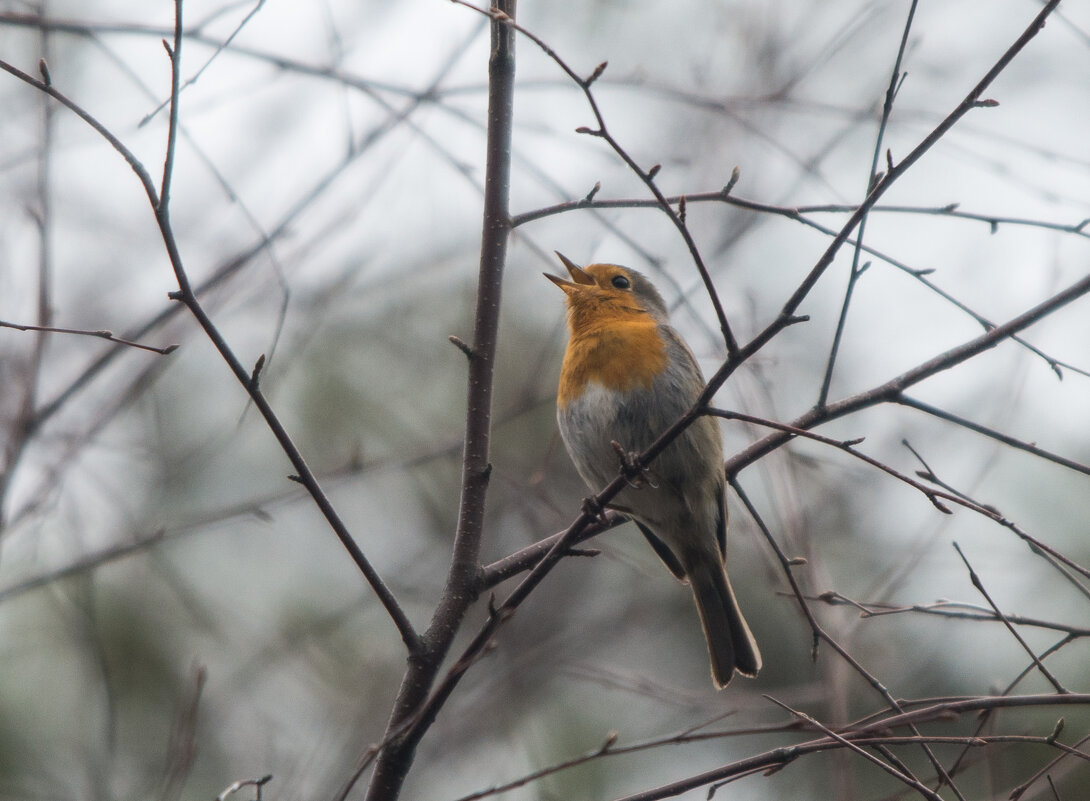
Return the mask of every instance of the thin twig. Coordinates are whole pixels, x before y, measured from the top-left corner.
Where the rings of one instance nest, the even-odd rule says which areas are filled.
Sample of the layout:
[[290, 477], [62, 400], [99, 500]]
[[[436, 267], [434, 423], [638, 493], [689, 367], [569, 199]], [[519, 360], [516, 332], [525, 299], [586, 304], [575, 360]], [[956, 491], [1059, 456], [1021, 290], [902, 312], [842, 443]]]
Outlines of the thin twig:
[[[827, 399], [855, 286], [868, 265], [861, 265], [860, 261], [869, 211], [865, 212], [859, 221], [850, 272], [820, 388], [816, 405], [823, 406]], [[917, 6], [918, 0], [911, 0], [910, 5], [883, 105], [865, 192], [869, 193], [878, 179], [878, 169], [885, 132], [892, 112], [894, 100], [903, 77], [901, 67]]]
[[766, 693], [764, 697], [800, 719], [806, 721], [849, 749], [871, 762], [924, 797], [936, 801], [943, 801], [939, 795], [925, 786], [918, 780], [867, 752], [862, 748], [818, 721], [813, 717], [791, 707]]
[[1026, 442], [968, 419], [906, 395], [902, 394], [894, 399], [895, 403], [922, 411], [937, 418], [945, 420], [965, 429], [981, 434], [1011, 447], [1034, 455], [1046, 460], [1086, 475], [1090, 475], [1090, 465], [1075, 461], [1039, 447], [1034, 443]]
[[[810, 607], [793, 572], [795, 562], [787, 557], [756, 507], [735, 477], [728, 477], [729, 482], [778, 558], [781, 568], [791, 587], [793, 594], [811, 629], [812, 635], [811, 656], [816, 661], [820, 642], [825, 642], [865, 681], [883, 698], [893, 712], [902, 714], [903, 708], [887, 687], [821, 626]], [[961, 794], [940, 762], [926, 743], [922, 749], [940, 777], [949, 784], [960, 799]], [[921, 733], [913, 727], [912, 732], [917, 736]]]
[[178, 349], [179, 344], [173, 344], [162, 347], [153, 346], [128, 340], [117, 336], [107, 330], [92, 330], [76, 329], [39, 325], [21, 324], [0, 320], [0, 328], [6, 328], [24, 331], [30, 331], [88, 336], [104, 339], [121, 345], [144, 350], [162, 355], [167, 355]]
[[953, 542], [953, 546], [964, 563], [969, 573], [972, 584], [982, 595], [1011, 634], [1030, 657], [1043, 676], [1051, 683], [1058, 693], [1067, 694], [1068, 692], [1044, 665], [1035, 652], [1026, 642], [1011, 622], [994, 601], [981, 580], [957, 542]]

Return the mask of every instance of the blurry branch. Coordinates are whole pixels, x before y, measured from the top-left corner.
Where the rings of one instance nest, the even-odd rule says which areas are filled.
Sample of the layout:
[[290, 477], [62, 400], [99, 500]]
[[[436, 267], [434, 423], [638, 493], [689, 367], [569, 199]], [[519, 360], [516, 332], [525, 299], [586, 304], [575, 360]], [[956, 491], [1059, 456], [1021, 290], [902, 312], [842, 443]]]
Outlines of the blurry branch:
[[273, 779], [273, 775], [266, 775], [259, 779], [239, 780], [234, 782], [226, 788], [216, 797], [216, 801], [225, 801], [235, 793], [245, 788], [253, 787], [255, 792], [255, 801], [262, 801], [264, 786]]
[[15, 583], [0, 589], [0, 602], [63, 579], [79, 575], [103, 565], [122, 559], [133, 554], [141, 552], [164, 539], [167, 533], [161, 531], [157, 531], [127, 543], [103, 549], [63, 567]]
[[[864, 746], [875, 748], [886, 746], [919, 744], [946, 745], [964, 744], [968, 749], [1015, 743], [1025, 743], [1053, 746], [1062, 753], [1051, 763], [1072, 755], [1090, 761], [1090, 755], [1077, 749], [1090, 738], [1084, 738], [1071, 747], [1058, 743], [1049, 736], [1019, 734], [898, 736], [854, 736], [833, 731], [828, 737], [804, 742], [760, 755], [756, 764], [753, 759], [745, 759], [745, 766], [718, 780], [728, 782], [750, 775], [777, 771], [801, 756], [837, 749]], [[617, 732], [611, 732], [602, 746], [570, 760], [552, 765], [510, 781], [460, 797], [455, 801], [476, 801], [510, 791], [568, 769], [604, 758], [629, 754], [679, 744], [758, 733], [774, 733], [808, 730], [814, 727], [804, 719], [756, 731], [746, 730], [676, 735], [626, 746], [615, 746]], [[680, 794], [684, 790], [673, 784], [664, 795], [636, 795], [627, 798], [662, 798]], [[738, 762], [717, 770], [728, 771]], [[789, 750], [799, 750], [794, 756], [789, 756]], [[713, 783], [710, 779], [694, 786]]]
[[[34, 433], [33, 419], [42, 375], [46, 344], [45, 330], [51, 325], [53, 317], [52, 303], [53, 259], [52, 239], [53, 235], [53, 220], [51, 198], [51, 183], [54, 131], [53, 105], [43, 96], [41, 100], [41, 136], [36, 175], [37, 208], [30, 211], [38, 230], [37, 325], [22, 329], [37, 331], [26, 367], [26, 374], [16, 417], [9, 429], [4, 446], [0, 453], [0, 533], [5, 528], [4, 511], [11, 479]], [[44, 81], [50, 81], [47, 59], [51, 56], [50, 37], [46, 31], [39, 31], [40, 58], [39, 70]]]
[[176, 22], [173, 46], [166, 45], [172, 69], [172, 108], [165, 155], [161, 197], [146, 166], [115, 135], [93, 116], [50, 84], [33, 78], [7, 62], [0, 60], [0, 69], [53, 98], [77, 115], [103, 138], [124, 158], [141, 182], [155, 216], [179, 289], [168, 294], [190, 311], [261, 413], [270, 429], [297, 472], [297, 480], [304, 485], [336, 534], [383, 604], [407, 646], [413, 650], [417, 639], [416, 632], [391, 592], [357, 545], [259, 387], [258, 370], [247, 370], [211, 320], [191, 286], [169, 219], [169, 198], [177, 124], [177, 107], [182, 35], [181, 0], [176, 0]]
[[1013, 532], [1028, 545], [1034, 554], [1041, 557], [1069, 581], [1081, 593], [1090, 600], [1090, 589], [1080, 581], [1072, 572], [1078, 573], [1086, 578], [1090, 578], [1090, 570], [1025, 532], [1018, 526], [1007, 519], [995, 506], [975, 501], [939, 478], [935, 472], [913, 447], [906, 442], [904, 443], [922, 464], [925, 469], [917, 472], [922, 478], [947, 489], [956, 495], [967, 500], [972, 504], [971, 508]]
[[0, 328], [6, 328], [24, 331], [32, 331], [46, 333], [55, 333], [88, 336], [104, 339], [121, 345], [144, 350], [163, 355], [167, 355], [175, 351], [180, 346], [176, 344], [159, 347], [132, 341], [117, 336], [108, 330], [86, 330], [24, 324], [19, 324], [0, 320]]
[[[886, 702], [892, 712], [901, 715], [904, 711], [903, 705], [877, 677], [865, 668], [861, 662], [824, 629], [814, 614], [795, 576], [794, 568], [805, 564], [805, 560], [789, 558], [780, 546], [757, 509], [735, 477], [728, 473], [729, 482], [774, 552], [796, 600], [811, 629], [812, 635], [811, 656], [816, 661], [820, 642], [824, 641], [858, 675]], [[952, 778], [925, 741], [921, 745], [926, 756], [943, 783], [949, 784], [959, 798], [963, 798], [953, 782]], [[921, 732], [911, 722], [910, 727], [913, 735], [920, 738]], [[912, 780], [916, 778], [908, 774]]]
[[[806, 596], [809, 601], [818, 601], [835, 606], [847, 606], [858, 610], [861, 618], [872, 618], [910, 613], [916, 613], [954, 619], [983, 622], [1002, 622], [1001, 618], [991, 609], [976, 605], [948, 600], [937, 600], [929, 603], [897, 604], [888, 602], [858, 601], [835, 591], [828, 591], [816, 596]], [[1090, 637], [1090, 628], [1014, 614], [1007, 614], [1006, 619], [1017, 625], [1048, 629], [1069, 634], [1073, 637]]]
[[1083, 464], [1038, 447], [1036, 444], [1022, 441], [994, 429], [981, 425], [959, 415], [954, 414], [905, 395], [901, 394], [893, 402], [921, 411], [965, 429], [981, 434], [1011, 447], [1034, 455], [1046, 460], [1083, 474], [1090, 475], [1090, 465]]
[[[942, 487], [944, 491], [936, 491], [880, 461], [859, 452], [855, 446], [862, 442], [862, 438], [842, 441], [819, 435], [799, 427], [781, 423], [742, 413], [713, 408], [709, 408], [703, 413], [725, 419], [737, 420], [775, 429], [791, 437], [803, 437], [841, 450], [871, 465], [924, 494], [927, 499], [941, 511], [948, 514], [952, 512], [940, 501], [945, 500], [979, 513], [1012, 530], [1038, 554], [1055, 567], [1085, 595], [1090, 598], [1090, 591], [1066, 571], [1065, 566], [1090, 579], [1090, 571], [1062, 554], [1024, 532], [1017, 526], [1009, 521], [995, 507], [972, 498], [941, 481], [914, 449], [913, 454], [923, 463], [925, 470], [916, 473], [923, 479]], [[1068, 461], [1057, 457], [1049, 459], [1063, 465]], [[1087, 469], [1076, 463], [1070, 463], [1082, 473]]]
[[167, 752], [167, 764], [163, 789], [159, 797], [161, 801], [176, 801], [180, 797], [198, 754], [197, 739], [197, 719], [201, 697], [207, 678], [207, 669], [202, 665], [193, 665], [193, 689], [179, 710], [171, 732]]
[[[367, 153], [388, 134], [407, 121], [439, 84], [471, 40], [467, 38], [437, 70], [432, 82], [422, 95], [415, 98], [400, 109], [396, 109], [375, 96], [376, 101], [388, 112], [388, 119], [361, 135], [341, 160], [316, 179], [267, 233], [262, 233], [252, 245], [224, 262], [205, 280], [193, 288], [194, 295], [203, 299], [249, 265], [275, 242], [285, 236], [294, 222], [337, 181], [351, 164]], [[40, 407], [27, 425], [34, 431], [54, 415], [118, 357], [122, 349], [116, 348], [108, 351], [88, 366], [64, 389], [54, 398]], [[180, 313], [183, 307], [177, 304], [171, 304], [145, 322], [123, 334], [126, 340], [137, 341], [163, 326]], [[79, 24], [51, 24], [47, 19], [35, 17], [47, 31], [84, 32]], [[160, 35], [171, 31], [122, 26], [124, 32]], [[0, 13], [0, 21], [5, 21], [5, 15]], [[190, 39], [190, 34], [183, 32], [184, 38]]]
[[[912, 775], [884, 761], [826, 726], [813, 717], [791, 707], [767, 694], [766, 698], [787, 711], [799, 719], [819, 729], [848, 749], [869, 761], [924, 797], [934, 801], [942, 801], [941, 797], [934, 791], [924, 785]], [[920, 741], [924, 742], [922, 735], [916, 735]], [[882, 746], [889, 745], [883, 742]]]
[[615, 731], [609, 732], [600, 746], [577, 756], [532, 772], [506, 782], [460, 797], [455, 801], [472, 801], [500, 794], [532, 783], [548, 776], [607, 757], [622, 756], [674, 745], [752, 735], [762, 735], [807, 730], [808, 726], [798, 721], [790, 721], [786, 723], [760, 727], [719, 731], [699, 731], [691, 727], [674, 734], [625, 745], [617, 745], [619, 733]]
[[986, 696], [944, 700], [940, 699], [904, 700], [904, 707], [923, 707], [897, 714], [879, 714], [870, 722], [834, 729], [832, 734], [811, 740], [777, 748], [671, 783], [625, 797], [619, 801], [654, 801], [675, 796], [706, 785], [721, 784], [759, 773], [768, 774], [780, 770], [803, 756], [844, 748], [848, 742], [856, 746], [872, 746], [962, 744], [972, 747], [983, 747], [1007, 743], [1034, 743], [1049, 746], [1064, 753], [1090, 762], [1090, 754], [1059, 742], [1052, 736], [1035, 736], [1022, 734], [974, 736], [893, 735], [888, 732], [899, 727], [949, 721], [960, 716], [996, 709], [1077, 705], [1090, 704], [1090, 694], [1070, 694], [1066, 695]]
[[183, 91], [198, 80], [204, 72], [221, 53], [228, 49], [235, 38], [252, 18], [256, 15], [264, 4], [265, 0], [257, 0], [253, 7], [249, 10], [226, 39], [216, 47], [212, 55], [208, 57], [202, 66], [180, 86], [176, 86], [168, 99], [164, 101], [156, 108], [147, 114], [140, 122], [141, 127], [152, 119], [165, 107], [169, 104], [173, 105], [175, 98]]
[[[869, 211], [865, 211], [860, 219], [854, 244], [851, 267], [825, 369], [816, 404], [821, 407], [827, 400], [855, 286], [868, 265], [860, 263], [862, 248]], [[885, 132], [891, 115], [896, 94], [905, 75], [900, 71], [917, 6], [917, 0], [911, 1], [884, 101], [865, 193], [869, 191], [880, 178], [879, 165]], [[887, 152], [887, 158], [892, 168], [892, 157]]]
[[[362, 78], [331, 65], [314, 65], [276, 53], [265, 52], [234, 42], [233, 37], [257, 10], [250, 12], [232, 35], [226, 39], [211, 36], [193, 27], [182, 32], [185, 40], [214, 49], [213, 57], [224, 52], [264, 62], [280, 70], [327, 79], [363, 92], [377, 99], [379, 92], [411, 98], [415, 103], [438, 99], [439, 93], [433, 88], [421, 90], [387, 82]], [[103, 22], [67, 19], [16, 12], [0, 12], [0, 25], [26, 27], [53, 33], [64, 33], [85, 37], [94, 37], [104, 35], [128, 35], [158, 38], [172, 37], [175, 29], [157, 26], [132, 23]]]
[[957, 493], [936, 491], [889, 466], [883, 462], [860, 452], [854, 447], [862, 442], [863, 438], [842, 441], [823, 436], [797, 427], [738, 412], [723, 410], [709, 407], [704, 414], [725, 419], [742, 421], [774, 429], [795, 437], [801, 437], [830, 446], [847, 453], [882, 471], [922, 493], [940, 511], [948, 515], [952, 511], [940, 501], [945, 500], [974, 509], [979, 507], [975, 502]]

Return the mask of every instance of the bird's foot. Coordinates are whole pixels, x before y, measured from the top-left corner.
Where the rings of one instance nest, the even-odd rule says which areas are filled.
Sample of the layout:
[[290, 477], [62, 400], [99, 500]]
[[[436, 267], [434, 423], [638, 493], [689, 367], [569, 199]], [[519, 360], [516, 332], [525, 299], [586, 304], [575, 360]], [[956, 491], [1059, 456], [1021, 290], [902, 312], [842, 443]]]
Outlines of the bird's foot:
[[635, 451], [626, 451], [620, 443], [614, 440], [611, 444], [620, 461], [620, 469], [630, 487], [637, 489], [647, 486], [658, 488], [652, 479], [650, 471], [639, 464], [639, 453]]
[[591, 496], [583, 499], [582, 512], [589, 517], [603, 524], [607, 524], [606, 507], [597, 501], [596, 497]]

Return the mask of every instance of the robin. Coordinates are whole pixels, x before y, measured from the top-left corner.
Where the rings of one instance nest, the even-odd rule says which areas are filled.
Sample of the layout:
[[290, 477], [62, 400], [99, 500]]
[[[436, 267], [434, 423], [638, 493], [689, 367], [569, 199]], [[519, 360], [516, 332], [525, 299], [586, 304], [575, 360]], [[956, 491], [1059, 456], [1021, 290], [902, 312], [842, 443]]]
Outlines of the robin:
[[[641, 452], [692, 407], [706, 384], [691, 350], [670, 325], [664, 299], [640, 272], [614, 264], [593, 264], [582, 268], [557, 252], [572, 280], [545, 275], [566, 293], [570, 338], [563, 359], [557, 403], [558, 422], [563, 441], [581, 477], [595, 493], [617, 477], [620, 466], [615, 442], [628, 451]], [[725, 475], [718, 419], [701, 415], [653, 461], [644, 475], [629, 483], [608, 506], [633, 520], [674, 576], [691, 586], [708, 647], [713, 681], [719, 689], [726, 686], [736, 672], [753, 678], [763, 665], [758, 647], [739, 607], [726, 572], [726, 536]]]

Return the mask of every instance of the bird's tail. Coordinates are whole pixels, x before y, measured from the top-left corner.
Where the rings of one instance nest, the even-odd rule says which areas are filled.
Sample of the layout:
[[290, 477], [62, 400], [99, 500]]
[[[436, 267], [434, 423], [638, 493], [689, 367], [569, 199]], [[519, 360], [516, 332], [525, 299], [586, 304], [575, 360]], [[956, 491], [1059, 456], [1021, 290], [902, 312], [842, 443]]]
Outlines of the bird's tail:
[[717, 687], [722, 688], [728, 684], [735, 671], [749, 677], [755, 677], [763, 664], [756, 642], [741, 612], [724, 567], [718, 559], [704, 556], [693, 560], [686, 570], [704, 631], [710, 657], [712, 677]]

